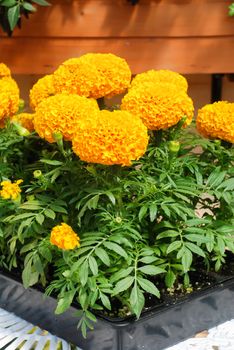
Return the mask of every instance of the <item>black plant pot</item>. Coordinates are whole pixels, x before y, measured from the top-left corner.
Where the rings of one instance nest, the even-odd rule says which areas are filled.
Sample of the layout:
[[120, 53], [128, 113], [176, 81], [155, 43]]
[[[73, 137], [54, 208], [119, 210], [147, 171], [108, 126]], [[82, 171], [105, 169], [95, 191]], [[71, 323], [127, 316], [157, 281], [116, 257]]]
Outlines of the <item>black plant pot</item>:
[[163, 305], [143, 314], [140, 320], [114, 321], [98, 318], [94, 331], [89, 331], [87, 335], [87, 339], [84, 339], [79, 331], [77, 331], [77, 325], [78, 319], [73, 316], [76, 310], [74, 306], [62, 315], [54, 316], [54, 310], [56, 306], [56, 300], [51, 297], [44, 297], [43, 292], [32, 288], [25, 290], [21, 283], [8, 275], [0, 273], [0, 307], [12, 312], [28, 321], [33, 323], [77, 345], [84, 350], [161, 350], [183, 340], [192, 336], [199, 331], [210, 328], [234, 317], [234, 277], [221, 279], [214, 285], [203, 290], [188, 295], [184, 298], [172, 305]]

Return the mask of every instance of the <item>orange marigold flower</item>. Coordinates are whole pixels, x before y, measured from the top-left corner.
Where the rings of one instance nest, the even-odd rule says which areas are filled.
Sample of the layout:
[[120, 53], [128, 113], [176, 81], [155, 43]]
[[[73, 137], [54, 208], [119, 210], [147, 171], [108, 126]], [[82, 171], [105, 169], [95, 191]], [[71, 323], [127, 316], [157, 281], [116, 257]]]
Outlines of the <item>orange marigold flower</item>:
[[80, 117], [85, 116], [91, 114], [95, 111], [99, 111], [98, 105], [96, 100], [90, 99], [76, 95], [57, 94], [59, 95], [52, 96], [44, 100], [40, 103], [36, 109], [36, 112], [34, 116], [34, 127], [39, 136], [45, 139], [50, 143], [55, 142], [53, 134], [57, 134], [61, 133], [65, 140], [71, 140], [76, 122]]
[[129, 112], [123, 111], [115, 111], [111, 112], [106, 110], [102, 110], [94, 115], [91, 115], [86, 118], [80, 119], [73, 137], [73, 150], [81, 159], [87, 162], [103, 164], [108, 165], [119, 164], [123, 166], [129, 166], [133, 160], [139, 159], [146, 151], [148, 140], [147, 128], [143, 124], [140, 119], [140, 118], [132, 116]]
[[89, 53], [78, 58], [73, 58], [66, 61], [54, 72], [54, 84], [56, 92], [63, 92], [72, 93], [87, 97], [100, 98], [105, 96], [110, 97], [122, 93], [130, 86], [131, 76], [130, 68], [125, 60], [112, 54]]
[[30, 91], [30, 105], [33, 110], [35, 110], [39, 103], [43, 100], [51, 96], [55, 95], [54, 85], [53, 80], [54, 82], [53, 75], [46, 75], [40, 79], [35, 83]]
[[160, 84], [148, 83], [132, 88], [124, 97], [122, 101], [121, 109], [126, 110], [140, 117], [148, 129], [153, 130], [166, 129], [178, 123], [182, 118], [186, 118], [184, 125], [189, 125], [192, 119], [194, 110], [193, 103], [190, 97], [185, 92], [178, 90], [173, 84]]
[[34, 126], [33, 122], [34, 118], [34, 114], [28, 113], [21, 113], [14, 115], [11, 120], [18, 123], [29, 131], [31, 132], [34, 131]]
[[11, 76], [11, 72], [9, 68], [4, 63], [0, 63], [0, 79], [4, 77], [9, 77]]
[[65, 223], [61, 223], [61, 225], [54, 226], [51, 232], [50, 239], [51, 244], [55, 245], [59, 248], [65, 250], [70, 250], [80, 246], [80, 239], [70, 226]]
[[2, 181], [0, 185], [2, 186], [2, 189], [0, 191], [0, 196], [4, 199], [13, 199], [13, 200], [17, 199], [21, 192], [21, 190], [19, 186], [23, 181], [24, 180], [20, 179], [13, 183], [10, 181]]
[[187, 92], [188, 88], [188, 84], [186, 78], [178, 73], [170, 70], [150, 70], [137, 75], [136, 76], [132, 81], [131, 84], [131, 88], [137, 87], [143, 83], [169, 83], [174, 85], [178, 88], [176, 89], [182, 91]]
[[0, 79], [0, 119], [1, 125], [3, 124], [5, 119], [13, 115], [18, 111], [19, 101], [19, 89], [16, 83], [13, 79], [9, 77], [9, 78], [5, 77], [5, 78]]
[[198, 115], [196, 121], [196, 125], [199, 132], [205, 137], [214, 139], [216, 138], [227, 141], [227, 142], [234, 143], [234, 103], [229, 103], [226, 101], [214, 102], [216, 103], [206, 105], [198, 111]]

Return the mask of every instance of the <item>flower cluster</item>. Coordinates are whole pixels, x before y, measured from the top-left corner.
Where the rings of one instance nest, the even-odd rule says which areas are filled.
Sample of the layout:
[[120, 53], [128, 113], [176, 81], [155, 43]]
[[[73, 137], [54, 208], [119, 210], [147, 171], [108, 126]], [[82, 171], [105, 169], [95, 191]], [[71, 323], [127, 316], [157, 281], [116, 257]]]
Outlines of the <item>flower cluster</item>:
[[145, 153], [148, 142], [148, 137], [146, 128], [138, 117], [132, 116], [129, 112], [123, 111], [116, 111], [112, 112], [104, 110], [96, 114], [79, 120], [73, 139], [73, 150], [81, 159], [87, 162], [109, 165], [118, 164], [125, 166], [131, 165], [132, 160], [137, 160]]
[[9, 199], [16, 200], [20, 194], [21, 192], [21, 190], [19, 186], [23, 181], [24, 180], [20, 179], [13, 183], [10, 181], [2, 181], [0, 185], [2, 186], [2, 189], [0, 191], [0, 196], [4, 199]]
[[89, 115], [91, 113], [99, 111], [98, 105], [96, 101], [92, 99], [88, 99], [77, 95], [57, 94], [46, 99], [41, 102], [36, 109], [36, 112], [34, 118], [34, 126], [35, 130], [39, 135], [40, 137], [46, 139], [49, 143], [55, 142], [54, 134], [61, 133], [65, 140], [71, 140], [75, 127], [76, 122], [83, 116]]
[[198, 112], [196, 123], [198, 131], [204, 136], [208, 138], [216, 138], [227, 141], [227, 142], [234, 143], [234, 103], [229, 103], [225, 101], [219, 101], [221, 102], [216, 102], [212, 104], [209, 104], [200, 109]]
[[12, 121], [17, 123], [24, 127], [26, 129], [31, 132], [34, 131], [34, 124], [33, 122], [34, 118], [34, 114], [28, 113], [21, 113], [14, 115], [11, 119]]
[[66, 250], [70, 250], [80, 246], [80, 242], [79, 244], [80, 239], [78, 236], [69, 225], [65, 223], [61, 223], [61, 225], [54, 226], [51, 232], [50, 241], [51, 243], [61, 249]]
[[5, 77], [0, 79], [0, 123], [3, 127], [4, 124], [4, 120], [8, 117], [12, 116], [13, 115], [18, 111], [19, 101], [19, 89], [15, 81], [10, 77]]
[[11, 76], [11, 72], [9, 68], [4, 63], [0, 63], [0, 79], [4, 77], [9, 77]]
[[135, 87], [126, 94], [122, 101], [121, 109], [129, 111], [134, 115], [139, 116], [148, 129], [153, 130], [166, 129], [178, 123], [182, 118], [186, 118], [185, 125], [190, 125], [194, 111], [193, 103], [190, 97], [185, 92], [180, 90], [175, 85], [168, 83], [159, 84], [151, 83], [146, 83]]
[[39, 103], [50, 96], [56, 95], [55, 94], [53, 82], [53, 75], [47, 75], [37, 81], [34, 85], [30, 91], [30, 105], [33, 110], [35, 110]]
[[105, 96], [110, 97], [124, 92], [129, 87], [131, 79], [131, 72], [129, 67], [125, 60], [112, 54], [87, 54], [80, 57], [67, 60], [54, 72], [54, 87], [57, 93], [62, 92], [73, 93], [87, 97], [100, 98]]
[[168, 70], [150, 70], [137, 75], [136, 76], [132, 81], [131, 84], [131, 88], [133, 88], [139, 86], [143, 84], [152, 83], [156, 84], [161, 83], [169, 83], [175, 86], [176, 86], [177, 89], [182, 91], [187, 92], [188, 88], [188, 84], [186, 78], [176, 72]]

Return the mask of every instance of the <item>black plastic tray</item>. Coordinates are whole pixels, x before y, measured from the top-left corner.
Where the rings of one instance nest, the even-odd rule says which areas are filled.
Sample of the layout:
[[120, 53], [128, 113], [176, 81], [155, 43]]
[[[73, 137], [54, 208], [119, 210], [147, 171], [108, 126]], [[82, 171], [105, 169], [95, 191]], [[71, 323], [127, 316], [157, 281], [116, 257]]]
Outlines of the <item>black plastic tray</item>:
[[77, 345], [83, 350], [161, 350], [166, 348], [194, 335], [197, 332], [210, 328], [234, 317], [234, 277], [230, 278], [218, 283], [214, 286], [191, 294], [172, 305], [162, 306], [145, 313], [139, 320], [118, 321], [119, 322], [98, 318], [94, 331], [89, 331], [85, 340], [77, 329], [78, 318], [73, 317], [76, 307], [71, 307], [68, 311], [63, 314], [58, 316], [54, 315], [54, 310], [56, 306], [56, 300], [51, 297], [45, 297], [41, 291], [31, 288], [25, 290], [21, 283], [13, 278], [3, 273], [0, 273], [0, 307], [12, 312], [30, 322], [39, 326], [64, 339]]

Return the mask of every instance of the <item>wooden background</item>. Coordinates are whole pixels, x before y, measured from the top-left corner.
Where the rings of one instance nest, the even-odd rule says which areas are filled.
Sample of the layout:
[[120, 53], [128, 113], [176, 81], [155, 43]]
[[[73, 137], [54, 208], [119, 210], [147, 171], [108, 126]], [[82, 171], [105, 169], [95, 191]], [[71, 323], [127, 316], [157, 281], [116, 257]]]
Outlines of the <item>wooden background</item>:
[[149, 69], [167, 68], [183, 73], [229, 73], [234, 72], [234, 18], [228, 17], [228, 6], [232, 1], [222, 0], [141, 0], [138, 5], [133, 6], [126, 0], [50, 0], [52, 6], [45, 8], [39, 7], [37, 13], [30, 16], [30, 20], [24, 19], [22, 23], [22, 30], [16, 30], [12, 38], [0, 37], [0, 61], [6, 62], [15, 74], [44, 74], [52, 72], [59, 64], [68, 58], [79, 56], [87, 52], [111, 52], [125, 58], [128, 62], [134, 74]]

